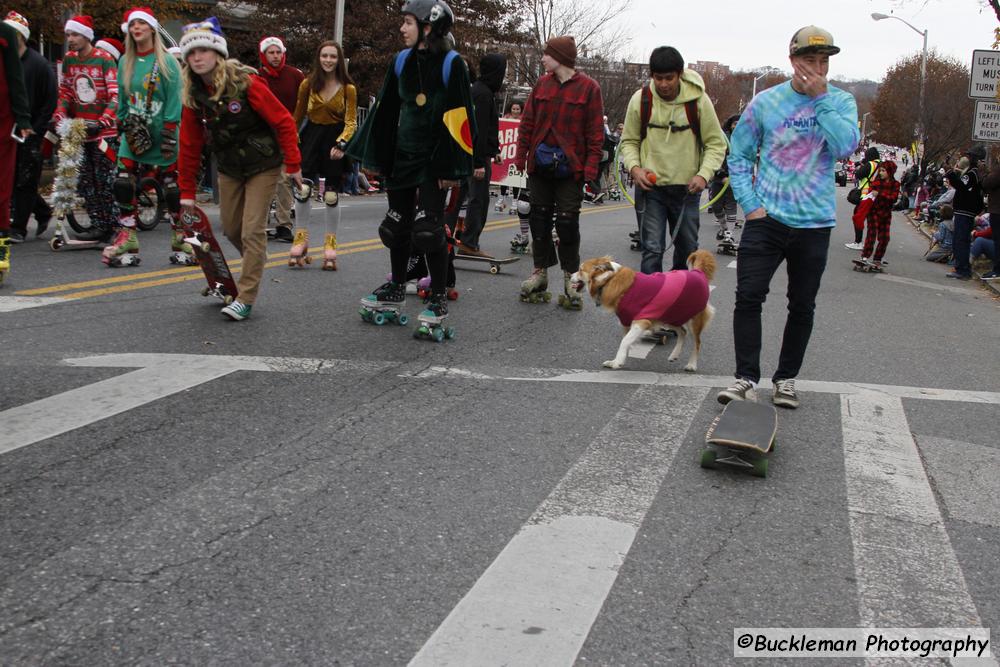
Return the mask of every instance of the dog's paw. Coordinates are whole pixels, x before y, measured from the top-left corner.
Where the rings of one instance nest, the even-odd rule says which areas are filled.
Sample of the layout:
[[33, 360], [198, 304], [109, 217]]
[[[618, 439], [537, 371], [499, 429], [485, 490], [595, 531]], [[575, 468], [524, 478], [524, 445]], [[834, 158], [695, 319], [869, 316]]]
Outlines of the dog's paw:
[[603, 367], [614, 369], [619, 369], [625, 365], [614, 360], [603, 361]]
[[697, 372], [697, 365], [695, 364], [688, 364], [684, 369], [686, 372], [693, 373]]
[[678, 354], [671, 354], [668, 358], [668, 362], [673, 362], [677, 361], [680, 355]]

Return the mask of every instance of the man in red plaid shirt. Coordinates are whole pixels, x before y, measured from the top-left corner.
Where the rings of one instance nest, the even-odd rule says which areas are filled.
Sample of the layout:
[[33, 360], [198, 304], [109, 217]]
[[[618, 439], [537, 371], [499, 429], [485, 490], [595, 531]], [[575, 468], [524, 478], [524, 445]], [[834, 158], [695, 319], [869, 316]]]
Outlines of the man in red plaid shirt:
[[[550, 38], [546, 43], [542, 63], [546, 72], [538, 81], [527, 100], [521, 120], [515, 164], [519, 170], [527, 172], [531, 206], [530, 223], [534, 272], [521, 286], [521, 300], [535, 302], [548, 286], [547, 267], [560, 263], [564, 276], [564, 293], [559, 300], [560, 305], [578, 310], [582, 307], [581, 297], [569, 287], [570, 276], [578, 270], [580, 241], [579, 220], [584, 182], [597, 179], [604, 138], [603, 101], [599, 85], [590, 77], [576, 70], [576, 44], [572, 36]], [[553, 223], [559, 238], [558, 256], [552, 240]]]

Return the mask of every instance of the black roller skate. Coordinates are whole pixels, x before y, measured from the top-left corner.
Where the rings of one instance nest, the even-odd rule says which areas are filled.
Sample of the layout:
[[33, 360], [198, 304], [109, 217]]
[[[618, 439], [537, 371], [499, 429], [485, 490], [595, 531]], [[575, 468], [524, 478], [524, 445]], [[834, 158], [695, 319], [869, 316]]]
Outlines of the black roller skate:
[[431, 340], [441, 342], [445, 339], [455, 339], [455, 329], [442, 324], [448, 316], [447, 295], [439, 292], [431, 295], [424, 309], [417, 317], [419, 325], [414, 332], [414, 338]]
[[558, 305], [568, 310], [582, 310], [582, 299], [579, 294], [572, 286], [572, 272], [564, 271], [564, 293], [558, 296]]
[[395, 322], [401, 326], [408, 324], [408, 317], [400, 312], [405, 302], [405, 285], [390, 281], [383, 284], [372, 293], [360, 300], [361, 306], [359, 313], [364, 321], [378, 325], [382, 325], [389, 322]]
[[535, 268], [528, 279], [521, 283], [520, 300], [527, 303], [548, 303], [551, 299], [551, 293], [547, 291], [548, 281], [546, 268]]

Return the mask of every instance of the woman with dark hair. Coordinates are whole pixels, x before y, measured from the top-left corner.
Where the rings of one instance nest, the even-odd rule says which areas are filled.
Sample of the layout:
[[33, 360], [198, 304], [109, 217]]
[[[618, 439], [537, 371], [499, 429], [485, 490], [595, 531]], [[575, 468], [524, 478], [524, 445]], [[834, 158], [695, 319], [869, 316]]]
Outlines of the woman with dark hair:
[[[294, 118], [298, 126], [306, 117], [308, 121], [300, 133], [300, 143], [303, 161], [303, 174], [315, 182], [321, 177], [325, 179], [324, 202], [326, 206], [327, 235], [325, 240], [324, 269], [336, 270], [336, 247], [337, 219], [334, 210], [338, 203], [342, 177], [345, 169], [344, 149], [356, 131], [357, 90], [348, 72], [342, 48], [336, 41], [324, 41], [317, 48], [310, 74], [300, 84]], [[291, 251], [292, 258], [304, 257], [308, 251], [308, 229], [303, 225], [296, 230]]]
[[392, 277], [361, 301], [366, 312], [392, 311], [398, 314], [405, 300], [405, 285], [410, 254], [425, 254], [431, 279], [431, 297], [418, 319], [438, 330], [448, 313], [446, 294], [448, 251], [443, 217], [446, 191], [473, 174], [473, 142], [476, 135], [468, 72], [465, 63], [452, 49], [449, 32], [454, 20], [452, 11], [443, 0], [406, 0], [401, 9], [403, 21], [400, 30], [406, 48], [391, 59], [376, 105], [348, 149], [349, 156], [362, 160], [362, 166], [378, 172], [385, 178], [389, 209], [379, 228], [380, 238], [390, 251]]

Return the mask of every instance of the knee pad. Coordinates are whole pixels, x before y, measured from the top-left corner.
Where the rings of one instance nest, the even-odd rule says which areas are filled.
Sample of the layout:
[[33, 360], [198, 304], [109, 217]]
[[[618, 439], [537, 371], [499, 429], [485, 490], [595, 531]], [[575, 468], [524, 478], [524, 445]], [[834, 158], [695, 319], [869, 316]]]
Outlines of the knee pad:
[[443, 221], [436, 216], [421, 210], [417, 214], [415, 218], [412, 233], [412, 244], [415, 251], [424, 254], [430, 253], [444, 249], [448, 245]]
[[555, 227], [561, 243], [572, 244], [576, 244], [580, 242], [579, 217], [579, 213], [572, 213], [560, 212], [556, 214]]
[[522, 217], [527, 217], [529, 214], [530, 216], [531, 208], [530, 202], [526, 201], [518, 201], [516, 205], [516, 210], [518, 215]]
[[409, 235], [402, 222], [402, 216], [393, 209], [389, 209], [383, 221], [379, 227], [379, 235], [384, 245], [388, 248], [405, 247], [409, 241]]
[[337, 192], [329, 190], [325, 191], [323, 196], [325, 205], [329, 207], [335, 207], [339, 202], [339, 196]]
[[546, 238], [550, 238], [552, 221], [554, 211], [554, 207], [550, 206], [530, 206], [529, 224], [533, 240], [538, 241]]
[[164, 196], [166, 205], [168, 210], [171, 214], [178, 215], [180, 212], [180, 192], [178, 184], [174, 181], [167, 181], [164, 185]]
[[135, 181], [129, 172], [121, 172], [114, 179], [112, 188], [115, 201], [121, 204], [132, 204], [136, 195]]

